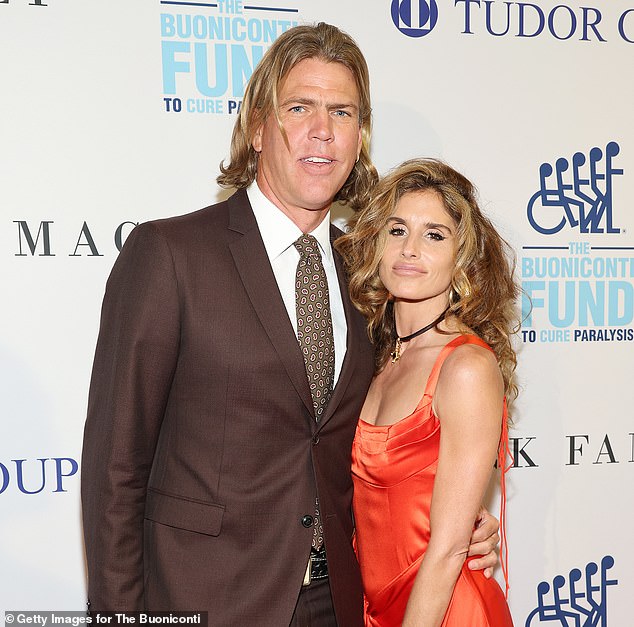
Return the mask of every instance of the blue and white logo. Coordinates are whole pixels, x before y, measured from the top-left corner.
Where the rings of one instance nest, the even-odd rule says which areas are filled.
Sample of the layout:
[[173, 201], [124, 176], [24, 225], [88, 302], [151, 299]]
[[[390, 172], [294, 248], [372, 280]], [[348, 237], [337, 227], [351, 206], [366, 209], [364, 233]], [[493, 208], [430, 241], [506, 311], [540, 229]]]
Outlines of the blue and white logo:
[[561, 156], [552, 164], [544, 163], [539, 167], [540, 188], [528, 201], [527, 218], [534, 230], [541, 235], [566, 234], [567, 241], [522, 246], [524, 253], [520, 261], [522, 274], [522, 337], [524, 342], [630, 342], [634, 341], [634, 246], [612, 245], [604, 238], [597, 244], [595, 238], [584, 236], [598, 234], [605, 235], [625, 233], [627, 229], [615, 227], [613, 220], [613, 203], [618, 175], [623, 175], [624, 169], [615, 167], [615, 158], [620, 152], [620, 146], [611, 140], [604, 148], [593, 147], [587, 153], [577, 152], [570, 159]]
[[552, 623], [560, 627], [607, 627], [607, 588], [618, 583], [618, 579], [609, 579], [606, 572], [614, 566], [614, 557], [607, 555], [601, 561], [600, 567], [594, 561], [587, 564], [584, 572], [577, 568], [571, 570], [567, 577], [561, 574], [554, 577], [552, 584], [543, 580], [537, 587], [538, 605], [528, 616], [524, 627], [536, 627], [543, 624]]
[[539, 167], [540, 189], [530, 198], [527, 208], [528, 221], [537, 232], [546, 235], [558, 233], [567, 225], [583, 233], [619, 233], [620, 229], [613, 226], [612, 204], [613, 196], [613, 176], [623, 175], [623, 170], [614, 167], [613, 160], [620, 152], [619, 145], [613, 141], [607, 144], [605, 150], [595, 147], [590, 150], [588, 158], [581, 152], [574, 153], [571, 161], [563, 157], [556, 160], [554, 168], [550, 163], [544, 163]]
[[438, 18], [438, 8], [436, 0], [392, 0], [391, 9], [392, 20], [397, 29], [406, 36], [416, 38], [422, 37], [430, 33], [436, 25]]
[[239, 113], [246, 83], [267, 49], [279, 35], [298, 24], [298, 8], [244, 5], [242, 0], [209, 3], [201, 0], [159, 0], [166, 8], [160, 15], [160, 25], [163, 89], [163, 109], [169, 113], [235, 115]]
[[77, 474], [79, 467], [79, 461], [69, 457], [50, 457], [52, 458], [22, 459], [13, 459], [8, 462], [0, 463], [0, 494], [4, 493], [7, 489], [29, 495], [35, 495], [43, 492], [64, 493], [68, 492], [67, 479]]

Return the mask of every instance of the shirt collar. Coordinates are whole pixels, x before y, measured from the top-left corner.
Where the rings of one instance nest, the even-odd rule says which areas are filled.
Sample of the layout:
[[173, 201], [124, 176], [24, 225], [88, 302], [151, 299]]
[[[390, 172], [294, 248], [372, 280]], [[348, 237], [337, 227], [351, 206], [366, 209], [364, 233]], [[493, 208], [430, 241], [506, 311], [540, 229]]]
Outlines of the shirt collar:
[[[296, 224], [263, 194], [255, 181], [246, 190], [268, 257], [272, 261], [287, 250], [301, 236], [302, 232]], [[330, 213], [329, 211], [321, 222], [310, 234], [317, 240], [321, 250], [323, 262], [329, 265], [334, 264], [332, 248], [330, 242]]]

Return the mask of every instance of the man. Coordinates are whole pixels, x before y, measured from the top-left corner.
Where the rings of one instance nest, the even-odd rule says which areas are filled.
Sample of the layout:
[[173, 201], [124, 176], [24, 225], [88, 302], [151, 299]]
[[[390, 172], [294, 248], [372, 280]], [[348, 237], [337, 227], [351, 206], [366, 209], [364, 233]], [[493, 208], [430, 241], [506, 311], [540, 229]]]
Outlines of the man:
[[[339, 232], [328, 224], [329, 208], [334, 199], [347, 200], [353, 208], [363, 205], [377, 177], [368, 152], [371, 113], [367, 64], [353, 40], [331, 25], [300, 26], [281, 35], [257, 67], [247, 88], [232, 140], [230, 160], [218, 182], [239, 189], [229, 200], [189, 215], [140, 225], [129, 237], [108, 280], [92, 378], [83, 452], [82, 496], [90, 601], [92, 610], [208, 610], [210, 626], [362, 625], [362, 590], [352, 544], [350, 449], [359, 412], [373, 372], [373, 356], [362, 319], [349, 302], [341, 263], [330, 245]], [[482, 528], [480, 540], [492, 534], [483, 551], [487, 554], [496, 540], [496, 521]], [[312, 309], [322, 328], [312, 334], [310, 315]]]

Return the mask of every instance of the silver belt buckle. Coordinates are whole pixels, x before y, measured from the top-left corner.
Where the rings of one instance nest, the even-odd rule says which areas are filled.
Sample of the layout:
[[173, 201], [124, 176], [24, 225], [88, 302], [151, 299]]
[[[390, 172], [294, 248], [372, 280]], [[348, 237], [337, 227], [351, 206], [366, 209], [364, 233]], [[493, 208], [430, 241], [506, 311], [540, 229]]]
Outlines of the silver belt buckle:
[[311, 556], [309, 555], [308, 561], [303, 581], [302, 586], [308, 586], [311, 582]]

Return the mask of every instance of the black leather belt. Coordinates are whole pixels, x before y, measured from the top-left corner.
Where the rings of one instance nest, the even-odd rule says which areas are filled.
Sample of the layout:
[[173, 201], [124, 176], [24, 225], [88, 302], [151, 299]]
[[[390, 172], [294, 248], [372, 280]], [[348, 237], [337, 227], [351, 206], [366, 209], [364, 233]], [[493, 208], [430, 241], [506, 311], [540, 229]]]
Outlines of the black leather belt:
[[322, 548], [318, 550], [312, 548], [310, 554], [309, 559], [303, 583], [304, 586], [309, 585], [311, 582], [328, 578], [328, 568], [327, 564], [326, 551], [324, 545]]

